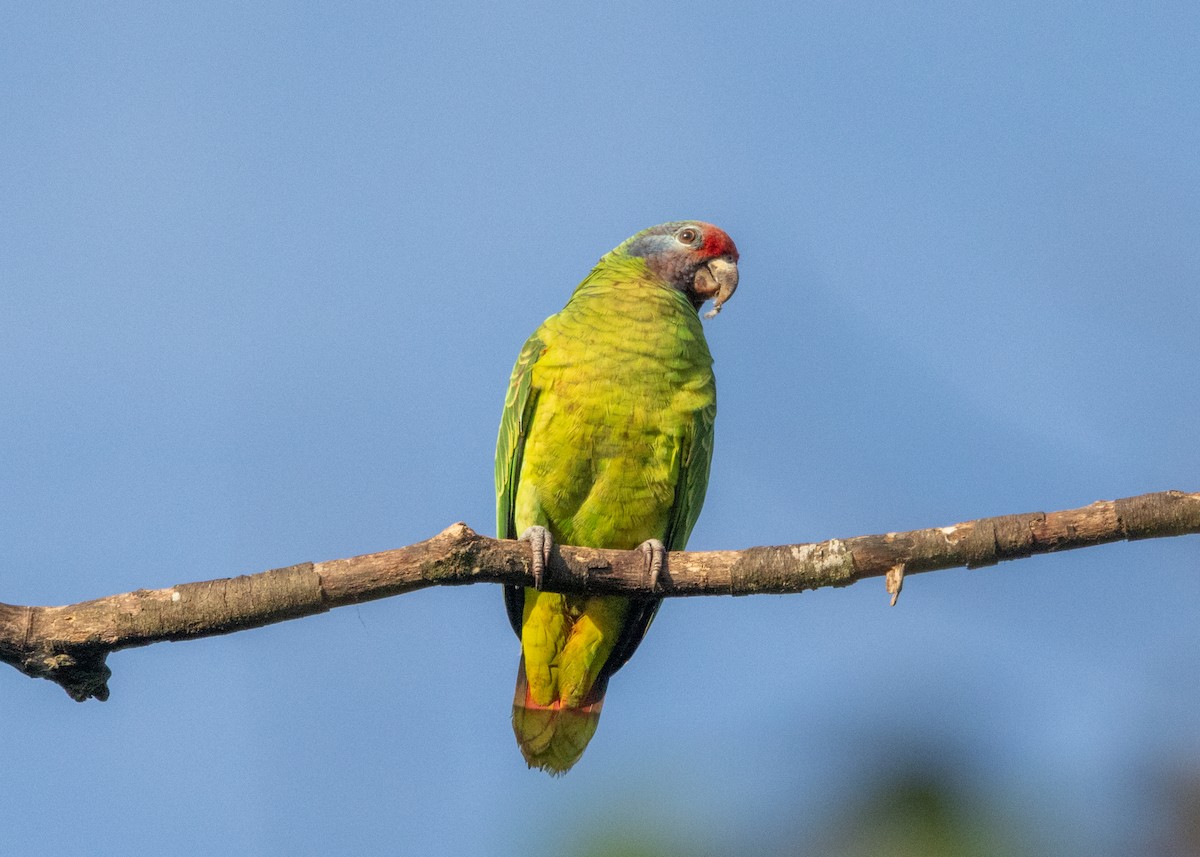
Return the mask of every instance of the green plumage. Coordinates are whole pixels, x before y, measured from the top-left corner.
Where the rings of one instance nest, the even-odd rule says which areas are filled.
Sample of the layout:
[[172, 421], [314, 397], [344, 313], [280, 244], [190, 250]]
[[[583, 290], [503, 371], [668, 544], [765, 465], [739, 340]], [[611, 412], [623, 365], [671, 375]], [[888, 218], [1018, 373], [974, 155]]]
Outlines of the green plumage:
[[[626, 252], [636, 236], [602, 258], [562, 311], [546, 320], [524, 345], [513, 371], [499, 433], [496, 458], [498, 536], [513, 539], [533, 524], [546, 527], [557, 543], [629, 550], [649, 539], [660, 539], [670, 551], [683, 549], [700, 511], [708, 480], [716, 405], [712, 364], [694, 300], [640, 257]], [[514, 706], [514, 728], [528, 763], [561, 774], [578, 759], [594, 731], [608, 678], [633, 654], [661, 599], [632, 600], [613, 596], [569, 596], [510, 586], [506, 594], [509, 615], [521, 639], [523, 659]]]

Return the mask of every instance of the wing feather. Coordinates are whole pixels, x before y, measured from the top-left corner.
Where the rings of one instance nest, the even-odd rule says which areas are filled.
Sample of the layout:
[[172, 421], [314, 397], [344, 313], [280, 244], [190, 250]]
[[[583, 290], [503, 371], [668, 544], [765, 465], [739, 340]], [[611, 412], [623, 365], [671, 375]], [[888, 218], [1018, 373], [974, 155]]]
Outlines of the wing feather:
[[[536, 331], [526, 342], [519, 355], [513, 370], [507, 392], [498, 435], [495, 462], [495, 482], [497, 501], [497, 537], [503, 539], [516, 538], [515, 507], [519, 477], [528, 430], [531, 423], [538, 396], [532, 382], [533, 367], [545, 350], [545, 346]], [[520, 586], [505, 586], [505, 603], [510, 623], [520, 639], [524, 592]]]
[[[716, 409], [715, 402], [696, 412], [691, 429], [680, 438], [681, 464], [676, 486], [675, 497], [663, 542], [668, 551], [683, 550], [700, 513], [707, 488], [712, 455]], [[610, 657], [597, 680], [597, 688], [602, 695], [609, 677], [628, 661], [640, 643], [651, 624], [662, 602], [661, 598], [634, 599], [626, 623]]]

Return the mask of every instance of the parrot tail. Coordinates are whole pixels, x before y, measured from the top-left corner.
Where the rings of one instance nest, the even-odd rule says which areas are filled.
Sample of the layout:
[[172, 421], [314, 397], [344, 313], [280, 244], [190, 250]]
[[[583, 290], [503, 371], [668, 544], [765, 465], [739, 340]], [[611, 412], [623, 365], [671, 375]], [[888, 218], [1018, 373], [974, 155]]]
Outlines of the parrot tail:
[[513, 705], [512, 723], [519, 747], [529, 767], [542, 769], [555, 776], [564, 774], [579, 760], [596, 730], [603, 704], [606, 681], [597, 683], [588, 697], [587, 703], [580, 707], [542, 706], [534, 703], [529, 696], [523, 655], [519, 667]]

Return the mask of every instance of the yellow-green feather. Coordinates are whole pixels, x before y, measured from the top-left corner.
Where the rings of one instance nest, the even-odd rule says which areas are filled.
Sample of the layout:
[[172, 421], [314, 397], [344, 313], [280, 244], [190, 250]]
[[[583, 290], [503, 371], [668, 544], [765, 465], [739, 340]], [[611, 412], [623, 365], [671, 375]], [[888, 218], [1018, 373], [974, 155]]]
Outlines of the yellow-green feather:
[[[607, 255], [576, 290], [566, 308], [545, 322], [525, 345], [513, 371], [498, 439], [496, 462], [498, 535], [511, 539], [533, 524], [546, 527], [558, 543], [630, 550], [651, 537], [663, 540], [669, 550], [682, 549], [698, 516], [707, 484], [715, 409], [715, 390], [710, 357], [697, 312], [685, 296], [650, 273], [641, 259], [623, 255], [619, 249]], [[529, 698], [537, 705], [575, 709], [597, 700], [588, 697], [620, 641], [622, 663], [639, 641], [621, 638], [635, 620], [643, 631], [656, 607], [618, 597], [568, 596], [525, 589], [519, 616], [509, 615], [519, 626]], [[529, 763], [561, 772], [577, 759], [595, 727], [595, 715], [584, 730], [576, 727], [562, 737], [567, 749], [555, 748], [553, 719], [514, 709], [514, 723]]]

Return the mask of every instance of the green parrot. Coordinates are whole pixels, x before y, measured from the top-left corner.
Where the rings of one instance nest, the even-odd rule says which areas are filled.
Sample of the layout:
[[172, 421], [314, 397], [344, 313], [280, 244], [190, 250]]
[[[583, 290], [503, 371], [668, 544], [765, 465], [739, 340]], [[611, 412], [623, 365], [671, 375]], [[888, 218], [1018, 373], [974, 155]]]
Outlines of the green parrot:
[[495, 461], [498, 537], [529, 540], [536, 588], [505, 587], [505, 607], [522, 649], [513, 706], [513, 727], [526, 763], [557, 775], [566, 772], [579, 759], [595, 731], [609, 678], [634, 654], [662, 599], [542, 592], [541, 581], [553, 543], [616, 549], [641, 548], [655, 585], [667, 550], [682, 550], [697, 519], [707, 487], [716, 407], [712, 360], [697, 312], [707, 299], [714, 299], [713, 317], [736, 289], [738, 251], [726, 232], [698, 220], [667, 223], [639, 232], [602, 257], [560, 312], [547, 319], [525, 343], [512, 373], [500, 427]]

